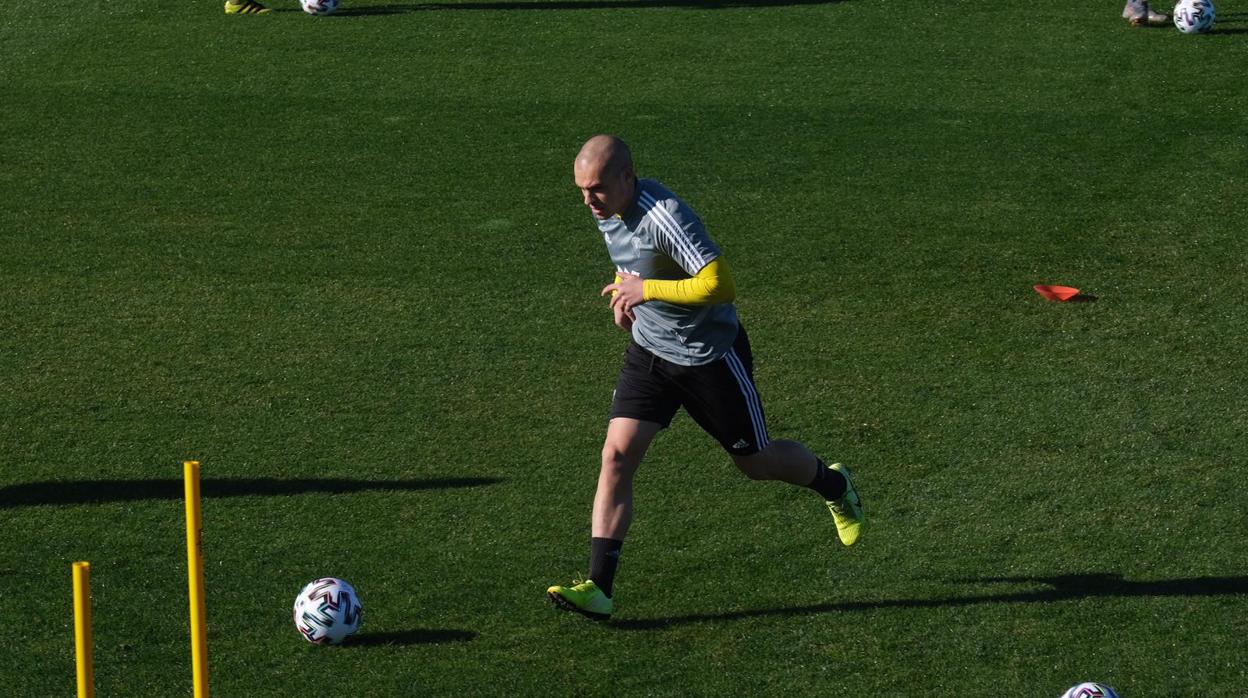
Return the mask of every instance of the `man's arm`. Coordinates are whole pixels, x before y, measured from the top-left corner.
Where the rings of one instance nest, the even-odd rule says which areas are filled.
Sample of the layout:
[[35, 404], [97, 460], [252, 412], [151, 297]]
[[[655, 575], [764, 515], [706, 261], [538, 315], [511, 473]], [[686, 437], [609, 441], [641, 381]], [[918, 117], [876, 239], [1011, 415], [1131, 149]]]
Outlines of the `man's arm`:
[[616, 273], [616, 282], [604, 287], [601, 294], [611, 296], [610, 306], [631, 314], [632, 308], [648, 301], [657, 300], [683, 305], [707, 305], [731, 302], [735, 297], [735, 283], [726, 262], [720, 256], [704, 266], [694, 277], [677, 280], [643, 280], [634, 274]]
[[644, 301], [658, 300], [683, 305], [705, 305], [727, 303], [735, 300], [735, 282], [726, 262], [721, 255], [708, 263], [694, 277], [678, 280], [664, 280], [648, 279], [643, 281], [643, 295]]

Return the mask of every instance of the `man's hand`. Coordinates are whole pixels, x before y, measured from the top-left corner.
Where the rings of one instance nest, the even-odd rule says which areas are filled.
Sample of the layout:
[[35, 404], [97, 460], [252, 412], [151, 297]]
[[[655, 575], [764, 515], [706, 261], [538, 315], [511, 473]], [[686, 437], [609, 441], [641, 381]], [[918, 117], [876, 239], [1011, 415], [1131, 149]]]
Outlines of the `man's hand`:
[[611, 295], [610, 307], [621, 311], [628, 316], [632, 317], [632, 308], [645, 302], [644, 295], [644, 284], [640, 276], [620, 272], [616, 274], [621, 280], [608, 285], [602, 289], [601, 295]]
[[632, 310], [625, 312], [619, 306], [613, 307], [615, 325], [626, 331], [631, 331], [633, 325], [635, 320], [635, 316]]

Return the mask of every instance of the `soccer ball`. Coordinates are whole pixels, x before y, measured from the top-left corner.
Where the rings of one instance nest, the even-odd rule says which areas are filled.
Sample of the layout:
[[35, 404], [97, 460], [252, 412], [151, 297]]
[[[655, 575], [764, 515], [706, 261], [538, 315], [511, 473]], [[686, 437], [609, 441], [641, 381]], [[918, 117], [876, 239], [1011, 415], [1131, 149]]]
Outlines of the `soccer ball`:
[[1106, 685], [1094, 682], [1085, 682], [1072, 687], [1065, 692], [1060, 698], [1120, 698], [1114, 689]]
[[1174, 25], [1184, 34], [1207, 33], [1212, 27], [1215, 21], [1215, 9], [1213, 3], [1209, 0], [1179, 0], [1174, 9], [1173, 16]]
[[317, 16], [332, 14], [338, 8], [339, 0], [300, 0], [302, 8], [306, 13]]
[[293, 609], [293, 616], [296, 627], [306, 640], [314, 644], [339, 644], [358, 629], [362, 615], [362, 606], [353, 587], [343, 580], [329, 577], [314, 580], [305, 586], [296, 598]]

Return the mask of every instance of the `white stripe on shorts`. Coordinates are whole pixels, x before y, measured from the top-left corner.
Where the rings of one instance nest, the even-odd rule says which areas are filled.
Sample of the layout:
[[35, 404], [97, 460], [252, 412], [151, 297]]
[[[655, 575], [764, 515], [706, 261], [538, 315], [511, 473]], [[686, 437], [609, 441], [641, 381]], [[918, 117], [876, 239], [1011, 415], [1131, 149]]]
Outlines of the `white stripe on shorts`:
[[757, 448], [761, 450], [767, 447], [769, 441], [759, 397], [747, 371], [733, 348], [724, 357], [728, 366], [736, 379], [746, 400], [754, 433]]

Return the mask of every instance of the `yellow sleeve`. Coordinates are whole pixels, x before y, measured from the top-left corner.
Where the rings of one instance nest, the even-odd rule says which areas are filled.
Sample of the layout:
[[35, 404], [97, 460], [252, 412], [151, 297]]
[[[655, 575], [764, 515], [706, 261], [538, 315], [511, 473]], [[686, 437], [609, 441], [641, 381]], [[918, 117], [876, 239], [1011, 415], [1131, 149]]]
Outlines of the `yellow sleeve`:
[[727, 303], [735, 299], [735, 284], [730, 270], [723, 257], [717, 257], [705, 266], [693, 277], [677, 280], [660, 280], [648, 279], [643, 282], [643, 292], [645, 301], [657, 300], [684, 305], [705, 305]]

